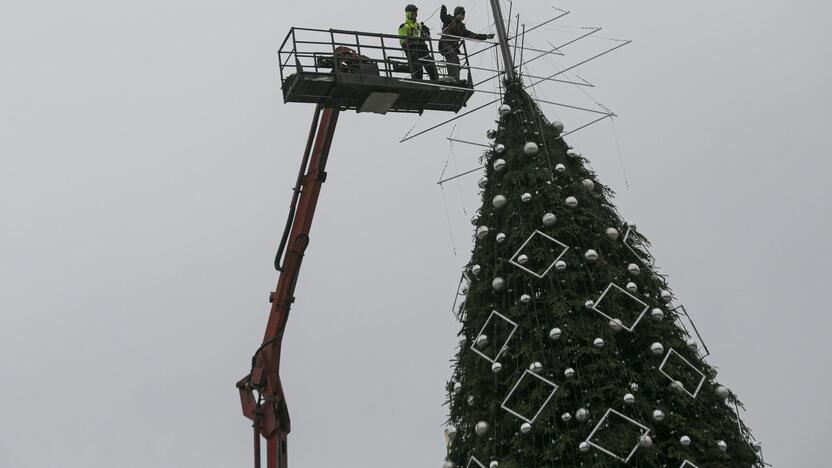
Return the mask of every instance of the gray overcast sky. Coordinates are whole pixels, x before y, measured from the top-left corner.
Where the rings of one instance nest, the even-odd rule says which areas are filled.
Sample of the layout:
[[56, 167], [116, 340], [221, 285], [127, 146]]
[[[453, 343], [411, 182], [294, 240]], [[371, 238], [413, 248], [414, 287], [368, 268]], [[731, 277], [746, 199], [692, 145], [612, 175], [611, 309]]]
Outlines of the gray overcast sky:
[[[312, 112], [311, 106], [282, 104], [274, 54], [290, 25], [394, 31], [402, 20], [401, 5], [388, 1], [147, 0], [140, 2], [31, 0], [0, 3], [0, 467], [149, 468], [250, 466], [250, 428], [240, 414], [235, 387], [261, 337], [275, 275], [271, 265]], [[596, 85], [591, 94], [621, 115], [615, 122], [628, 187], [608, 121], [572, 137], [603, 179], [617, 191], [620, 211], [654, 241], [653, 253], [704, 335], [724, 381], [747, 403], [747, 421], [763, 442], [768, 462], [786, 468], [825, 466], [830, 435], [829, 310], [822, 293], [830, 283], [829, 158], [832, 67], [829, 63], [832, 7], [820, 0], [691, 2], [594, 0], [555, 3], [576, 12], [562, 24], [604, 26], [606, 35], [634, 39], [635, 43], [579, 72]], [[450, 312], [460, 268], [468, 259], [477, 177], [446, 187], [451, 233], [436, 180], [448, 156], [447, 130], [399, 145], [399, 137], [416, 122], [416, 117], [344, 114], [341, 120], [285, 346], [284, 375], [293, 421], [290, 450], [293, 468], [398, 466], [416, 468], [442, 465], [443, 388], [459, 330]], [[550, 0], [515, 0], [529, 25], [551, 15]], [[480, 140], [495, 114], [487, 109], [462, 123], [461, 134]], [[469, 26], [479, 29], [488, 24], [484, 0], [469, 1]], [[458, 169], [474, 167], [478, 151], [456, 146]], [[546, 97], [560, 97], [569, 87], [549, 87]], [[439, 4], [422, 4], [425, 18]], [[421, 127], [443, 116], [425, 115]]]

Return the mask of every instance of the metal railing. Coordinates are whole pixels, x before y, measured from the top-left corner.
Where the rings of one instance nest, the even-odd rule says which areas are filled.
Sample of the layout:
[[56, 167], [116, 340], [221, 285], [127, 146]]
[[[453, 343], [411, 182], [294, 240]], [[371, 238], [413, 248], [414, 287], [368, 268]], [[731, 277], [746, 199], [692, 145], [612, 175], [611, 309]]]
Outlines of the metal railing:
[[327, 30], [319, 29], [292, 27], [277, 52], [282, 83], [291, 75], [298, 73], [332, 73], [338, 71], [376, 74], [383, 77], [401, 79], [412, 79], [415, 70], [427, 66], [435, 66], [440, 81], [449, 77], [448, 67], [454, 66], [460, 69], [460, 76], [466, 76], [469, 86], [471, 82], [471, 73], [465, 41], [461, 41], [458, 57], [460, 62], [459, 66], [445, 61], [439, 51], [439, 39], [431, 37], [420, 40], [397, 35], [332, 29]]

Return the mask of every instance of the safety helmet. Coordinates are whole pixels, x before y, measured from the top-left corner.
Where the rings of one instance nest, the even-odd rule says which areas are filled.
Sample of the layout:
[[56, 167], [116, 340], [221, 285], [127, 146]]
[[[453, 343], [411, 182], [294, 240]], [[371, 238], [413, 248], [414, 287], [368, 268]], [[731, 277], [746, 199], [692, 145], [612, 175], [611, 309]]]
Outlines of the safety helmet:
[[454, 16], [464, 16], [466, 12], [465, 11], [464, 7], [460, 6], [457, 6], [454, 11]]
[[408, 4], [405, 8], [405, 11], [408, 12], [414, 11], [418, 11], [418, 7], [416, 5], [412, 4]]

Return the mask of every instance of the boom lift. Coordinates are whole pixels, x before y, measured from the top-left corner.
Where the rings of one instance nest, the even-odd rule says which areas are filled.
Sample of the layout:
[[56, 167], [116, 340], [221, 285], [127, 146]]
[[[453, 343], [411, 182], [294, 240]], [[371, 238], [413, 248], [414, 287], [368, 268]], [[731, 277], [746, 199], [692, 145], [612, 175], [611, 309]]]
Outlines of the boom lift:
[[[290, 430], [290, 419], [280, 376], [280, 362], [282, 343], [303, 257], [310, 241], [309, 234], [322, 185], [327, 177], [326, 166], [337, 122], [342, 110], [379, 113], [398, 112], [421, 113], [426, 110], [459, 112], [474, 93], [466, 49], [461, 50], [462, 69], [467, 72], [467, 80], [458, 82], [447, 79], [448, 74], [442, 62], [436, 62], [442, 78], [438, 81], [421, 81], [411, 79], [411, 65], [401, 48], [399, 36], [352, 31], [291, 28], [278, 53], [284, 102], [300, 102], [317, 104], [293, 194], [284, 233], [274, 262], [279, 274], [276, 290], [270, 294], [271, 309], [262, 344], [253, 355], [250, 373], [237, 383], [244, 415], [253, 421], [254, 467], [261, 468], [261, 436], [266, 439], [267, 468], [287, 468], [287, 437]], [[435, 40], [428, 40], [428, 46], [432, 51]]]

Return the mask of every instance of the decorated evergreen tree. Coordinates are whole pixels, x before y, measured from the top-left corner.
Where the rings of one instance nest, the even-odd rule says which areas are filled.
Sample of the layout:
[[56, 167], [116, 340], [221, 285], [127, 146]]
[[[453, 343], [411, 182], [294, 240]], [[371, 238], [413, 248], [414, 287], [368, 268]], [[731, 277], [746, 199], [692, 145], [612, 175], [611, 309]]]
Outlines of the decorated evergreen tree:
[[450, 414], [447, 431], [449, 446], [446, 467], [532, 468], [553, 467], [611, 467], [615, 466], [729, 468], [760, 466], [762, 462], [737, 412], [735, 395], [715, 381], [716, 372], [703, 358], [696, 341], [686, 334], [666, 280], [653, 269], [646, 239], [622, 219], [611, 202], [612, 193], [585, 164], [586, 160], [562, 139], [563, 124], [548, 121], [518, 81], [507, 82], [498, 129], [489, 131], [492, 147], [483, 157], [487, 172], [482, 184], [482, 206], [473, 222], [477, 226], [472, 259], [465, 269], [469, 284], [458, 313], [462, 326], [452, 380], [448, 383]]

